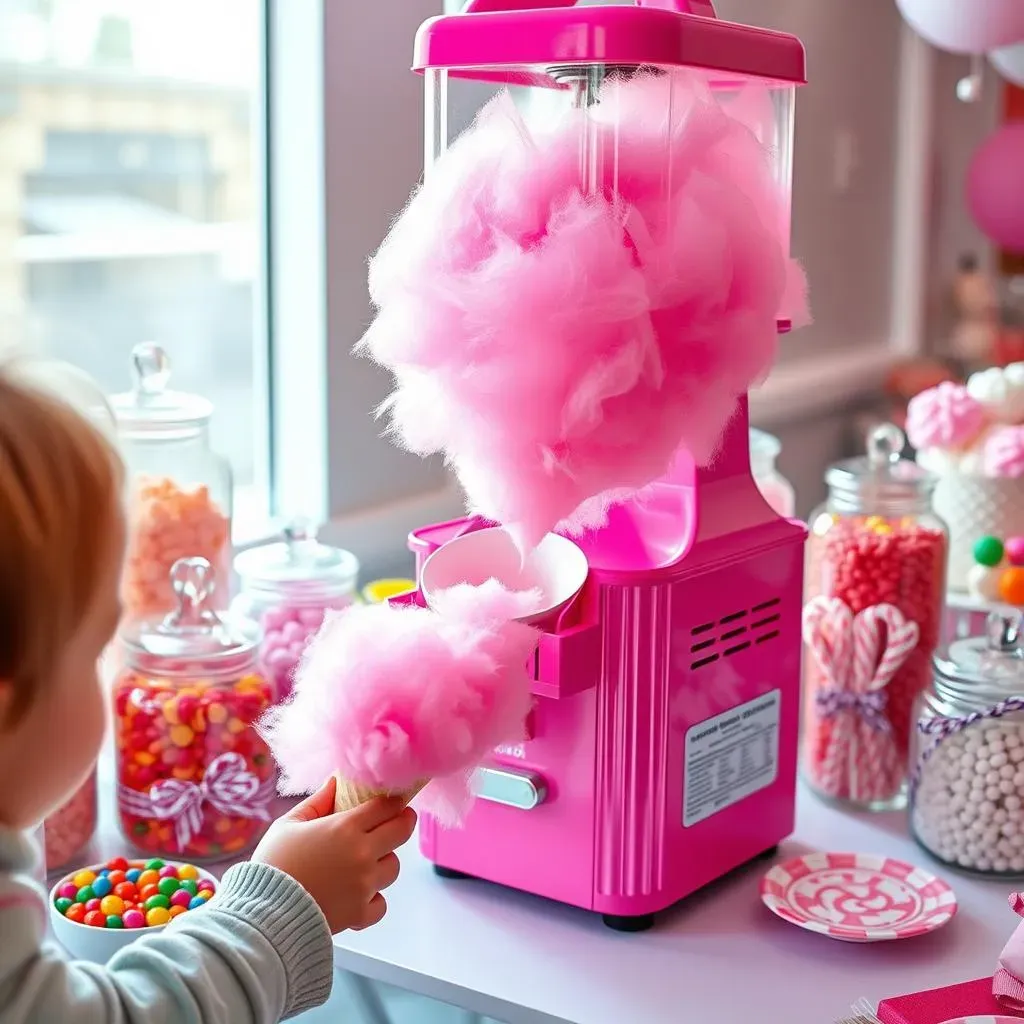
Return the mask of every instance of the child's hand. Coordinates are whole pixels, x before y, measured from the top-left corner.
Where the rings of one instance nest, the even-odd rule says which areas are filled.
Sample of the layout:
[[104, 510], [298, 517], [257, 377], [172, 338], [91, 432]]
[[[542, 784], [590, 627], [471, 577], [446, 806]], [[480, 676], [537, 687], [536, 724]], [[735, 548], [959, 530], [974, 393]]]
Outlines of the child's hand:
[[381, 891], [394, 883], [399, 875], [399, 861], [394, 851], [410, 839], [416, 823], [416, 813], [399, 798], [376, 799], [344, 813], [333, 813], [335, 785], [333, 777], [319, 790], [272, 824], [251, 859], [277, 867], [298, 881], [321, 907], [333, 934], [346, 929], [363, 929], [382, 920], [387, 906]]

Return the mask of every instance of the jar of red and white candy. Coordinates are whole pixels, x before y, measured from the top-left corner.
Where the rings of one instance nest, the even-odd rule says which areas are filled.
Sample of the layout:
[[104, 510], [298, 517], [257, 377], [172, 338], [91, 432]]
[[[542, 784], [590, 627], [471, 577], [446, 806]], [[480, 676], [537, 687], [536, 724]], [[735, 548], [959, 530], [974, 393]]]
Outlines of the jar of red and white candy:
[[878, 427], [869, 438], [867, 456], [832, 465], [825, 476], [829, 489], [827, 502], [812, 514], [807, 549], [806, 594], [803, 622], [805, 660], [802, 774], [811, 787], [826, 798], [874, 810], [900, 806], [905, 802], [907, 765], [914, 699], [931, 683], [931, 658], [940, 636], [945, 589], [947, 541], [944, 523], [930, 509], [936, 478], [913, 462], [900, 457], [905, 438], [895, 426]]
[[275, 792], [275, 769], [270, 752], [252, 725], [273, 702], [273, 689], [258, 669], [259, 630], [223, 621], [210, 606], [215, 577], [206, 559], [183, 559], [173, 565], [169, 579], [179, 607], [162, 619], [125, 624], [120, 637], [125, 665], [114, 686], [114, 714], [117, 755], [119, 817], [124, 834], [136, 847], [149, 853], [204, 862], [245, 852], [254, 845], [270, 822], [270, 804]]
[[934, 684], [921, 695], [915, 709], [915, 732], [911, 758], [910, 819], [912, 834], [931, 854], [950, 865], [982, 874], [1024, 875], [1024, 648], [1019, 615], [994, 613], [988, 617], [987, 636], [953, 642], [944, 657], [936, 658]]
[[181, 558], [204, 557], [214, 568], [223, 585], [216, 598], [219, 607], [226, 607], [230, 566], [231, 472], [227, 462], [209, 448], [209, 428], [213, 405], [198, 395], [167, 390], [171, 367], [164, 351], [154, 344], [137, 345], [132, 354], [134, 381], [132, 390], [111, 397], [120, 444], [129, 472], [129, 534], [127, 555], [122, 582], [122, 598], [127, 618], [145, 618], [170, 611], [176, 602], [168, 580], [171, 567]]
[[293, 672], [309, 640], [318, 630], [328, 612], [344, 608], [356, 601], [356, 583], [359, 567], [356, 557], [348, 551], [319, 542], [306, 524], [297, 522], [284, 529], [284, 541], [249, 549], [236, 556], [234, 566], [240, 582], [240, 592], [232, 606], [233, 613], [258, 624], [263, 636], [260, 651], [261, 666], [275, 687], [278, 699], [286, 698], [291, 690]]

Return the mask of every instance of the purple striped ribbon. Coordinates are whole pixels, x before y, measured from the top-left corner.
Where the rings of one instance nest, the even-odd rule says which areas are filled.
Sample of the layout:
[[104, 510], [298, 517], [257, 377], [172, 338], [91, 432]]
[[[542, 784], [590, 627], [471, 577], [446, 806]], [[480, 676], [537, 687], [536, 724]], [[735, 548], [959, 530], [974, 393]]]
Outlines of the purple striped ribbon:
[[923, 735], [933, 736], [933, 741], [922, 749], [914, 768], [910, 782], [911, 794], [920, 782], [920, 775], [925, 765], [943, 741], [969, 727], [979, 721], [1000, 718], [1007, 714], [1024, 710], [1024, 698], [1016, 697], [1009, 697], [985, 709], [960, 717], [951, 717], [947, 716], [920, 718], [917, 724], [917, 731]]
[[856, 712], [867, 725], [877, 732], [884, 734], [891, 733], [891, 725], [885, 713], [888, 697], [885, 689], [861, 692], [832, 688], [824, 688], [817, 693], [815, 700], [817, 711], [822, 718], [832, 718], [841, 711], [848, 710]]

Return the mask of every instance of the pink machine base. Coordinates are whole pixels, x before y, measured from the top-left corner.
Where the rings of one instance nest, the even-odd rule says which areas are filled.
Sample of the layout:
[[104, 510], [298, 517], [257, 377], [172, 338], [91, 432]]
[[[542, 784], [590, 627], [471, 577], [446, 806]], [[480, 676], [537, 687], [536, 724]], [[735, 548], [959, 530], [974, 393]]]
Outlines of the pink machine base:
[[[653, 925], [653, 916], [743, 864], [772, 850], [794, 827], [799, 707], [804, 524], [779, 518], [762, 499], [750, 475], [746, 399], [740, 403], [714, 468], [700, 471], [683, 459], [680, 467], [641, 502], [616, 509], [607, 527], [577, 541], [588, 556], [591, 571], [580, 595], [544, 628], [533, 670], [535, 705], [523, 742], [497, 751], [481, 772], [481, 793], [463, 829], [446, 830], [424, 815], [419, 830], [421, 850], [441, 875], [476, 877], [600, 913], [610, 927], [636, 931]], [[484, 524], [467, 518], [414, 531], [409, 540], [419, 569], [432, 550], [461, 533]], [[418, 592], [397, 600], [423, 601]]]

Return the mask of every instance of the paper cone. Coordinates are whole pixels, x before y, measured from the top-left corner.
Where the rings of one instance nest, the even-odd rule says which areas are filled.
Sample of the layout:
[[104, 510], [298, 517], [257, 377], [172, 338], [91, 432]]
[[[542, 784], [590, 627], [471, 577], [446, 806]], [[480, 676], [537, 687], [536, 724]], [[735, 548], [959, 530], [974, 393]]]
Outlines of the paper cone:
[[377, 797], [401, 796], [407, 804], [421, 791], [427, 782], [419, 783], [400, 793], [392, 793], [388, 791], [363, 785], [344, 778], [340, 773], [335, 773], [336, 786], [335, 805], [335, 812], [351, 810]]

